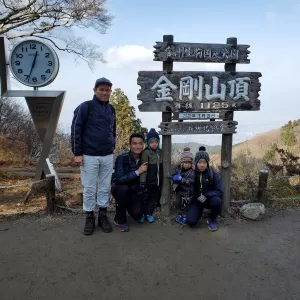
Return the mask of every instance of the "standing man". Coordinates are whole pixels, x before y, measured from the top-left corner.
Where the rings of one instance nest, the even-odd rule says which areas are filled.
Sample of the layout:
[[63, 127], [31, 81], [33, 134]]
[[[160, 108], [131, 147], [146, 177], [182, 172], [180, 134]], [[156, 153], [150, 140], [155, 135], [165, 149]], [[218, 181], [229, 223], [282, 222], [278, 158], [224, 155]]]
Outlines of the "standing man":
[[115, 175], [114, 182], [112, 186], [112, 194], [116, 201], [116, 213], [114, 222], [118, 230], [122, 232], [126, 232], [129, 231], [129, 227], [127, 223], [126, 211], [135, 220], [139, 222], [144, 214], [144, 209], [143, 196], [140, 187], [140, 175], [147, 171], [147, 162], [141, 165], [140, 158], [141, 158], [141, 154], [144, 148], [144, 138], [142, 134], [138, 133], [133, 133], [130, 137], [129, 142], [131, 151], [125, 152], [117, 157], [115, 165]]
[[[116, 120], [115, 109], [109, 102], [112, 90], [112, 83], [104, 77], [96, 80], [93, 91], [94, 95], [93, 99], [82, 103], [75, 109], [71, 130], [71, 135], [72, 151], [75, 157], [75, 162], [80, 165], [81, 177], [81, 182], [83, 186], [83, 208], [86, 213], [86, 219], [84, 229], [84, 235], [90, 235], [94, 232], [95, 226], [95, 219], [94, 212], [97, 201], [99, 207], [98, 224], [105, 233], [112, 232], [112, 227], [107, 218], [107, 208], [109, 205], [111, 178], [113, 170], [113, 154], [115, 146], [116, 130]], [[96, 202], [96, 191], [98, 183], [97, 200]]]

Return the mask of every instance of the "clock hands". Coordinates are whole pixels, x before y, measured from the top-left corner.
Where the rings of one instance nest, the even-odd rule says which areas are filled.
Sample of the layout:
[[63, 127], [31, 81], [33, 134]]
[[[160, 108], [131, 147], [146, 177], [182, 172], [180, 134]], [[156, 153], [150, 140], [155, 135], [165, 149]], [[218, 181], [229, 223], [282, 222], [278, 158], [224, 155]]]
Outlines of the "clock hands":
[[35, 65], [36, 60], [38, 52], [39, 51], [36, 51], [33, 61], [31, 68], [30, 73], [28, 77], [28, 82], [30, 79], [30, 77], [33, 69]]

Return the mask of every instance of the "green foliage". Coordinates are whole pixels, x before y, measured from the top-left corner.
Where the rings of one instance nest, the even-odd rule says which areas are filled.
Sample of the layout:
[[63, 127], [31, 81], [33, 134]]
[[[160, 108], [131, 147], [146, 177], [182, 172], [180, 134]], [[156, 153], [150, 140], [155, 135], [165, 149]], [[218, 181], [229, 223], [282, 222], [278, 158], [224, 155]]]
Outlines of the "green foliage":
[[142, 133], [145, 138], [148, 132], [147, 128], [143, 127], [142, 125], [142, 121], [138, 118], [134, 120], [133, 125], [133, 131], [135, 132]]
[[278, 147], [276, 143], [273, 143], [270, 148], [271, 149], [268, 149], [265, 153], [263, 157], [263, 160], [267, 162], [272, 161], [275, 159], [276, 150]]
[[[284, 167], [282, 162], [280, 165], [274, 165], [275, 172], [271, 164], [266, 163], [262, 160], [254, 157], [249, 156], [245, 153], [242, 153], [235, 157], [232, 164], [231, 181], [231, 198], [235, 200], [246, 200], [255, 201], [257, 200], [258, 184], [259, 170], [266, 169], [266, 164], [270, 172], [267, 187], [267, 194], [269, 199], [282, 198], [299, 197], [300, 193], [300, 176], [289, 176], [295, 174], [295, 170], [291, 171], [297, 165], [293, 163], [297, 157], [286, 151], [281, 149], [276, 149], [276, 153], [280, 155], [282, 160], [289, 171], [286, 176], [281, 176], [284, 174], [278, 174], [278, 169], [283, 171]], [[299, 170], [299, 163], [298, 165], [298, 172]]]
[[232, 199], [239, 200], [255, 200], [257, 195], [257, 191], [258, 179], [259, 170], [264, 168], [265, 166], [263, 161], [254, 157], [248, 155], [248, 151], [245, 153], [241, 153], [235, 157], [232, 163], [231, 182], [231, 195]]
[[296, 137], [293, 129], [296, 127], [299, 122], [299, 120], [295, 121], [292, 122], [290, 121], [285, 125], [281, 127], [280, 134], [281, 141], [284, 146], [291, 147], [295, 145], [296, 143]]
[[123, 152], [128, 150], [129, 146], [129, 139], [130, 135], [134, 132], [139, 132], [143, 134], [147, 134], [147, 128], [142, 127], [141, 120], [136, 118], [135, 107], [131, 106], [128, 98], [121, 89], [117, 88], [113, 92], [110, 99], [110, 102], [114, 107], [116, 111], [117, 124], [116, 145], [115, 155], [118, 155]]

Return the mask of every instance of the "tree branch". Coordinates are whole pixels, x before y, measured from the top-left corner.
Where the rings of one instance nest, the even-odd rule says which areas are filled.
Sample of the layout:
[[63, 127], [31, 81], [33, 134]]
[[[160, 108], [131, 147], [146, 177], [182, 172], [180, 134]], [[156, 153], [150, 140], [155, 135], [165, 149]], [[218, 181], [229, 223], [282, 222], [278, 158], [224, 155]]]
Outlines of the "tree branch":
[[[21, 26], [23, 26], [29, 23], [32, 23], [33, 20], [29, 20], [25, 21], [10, 27], [5, 29], [1, 31], [0, 30], [0, 34], [4, 34], [12, 30]], [[35, 20], [39, 19], [39, 17], [38, 15], [35, 19]], [[12, 39], [15, 37], [10, 37], [7, 39]]]
[[[0, 35], [3, 34], [10, 40], [34, 36], [38, 38], [47, 40], [53, 44], [58, 50], [73, 54], [75, 57], [75, 62], [79, 59], [84, 60], [92, 70], [95, 66], [95, 61], [99, 61], [104, 62], [101, 52], [97, 50], [100, 47], [75, 36], [67, 37], [63, 34], [59, 37], [53, 37], [52, 32], [59, 32], [54, 29], [86, 28], [90, 28], [100, 33], [105, 33], [107, 28], [110, 26], [113, 17], [107, 13], [105, 6], [107, 0], [28, 0], [28, 4], [24, 4], [19, 0], [0, 0], [0, 10], [5, 11], [1, 18], [0, 12]], [[65, 42], [65, 48], [55, 41], [58, 40]]]
[[1, 19], [0, 18], [0, 23], [4, 23], [13, 16], [23, 11], [25, 11], [27, 10], [38, 1], [36, 0], [32, 0], [32, 2], [29, 0], [29, 4], [25, 6], [18, 9], [11, 8], [7, 6], [5, 0], [2, 0], [3, 3], [5, 7], [6, 8], [12, 11], [5, 17]]

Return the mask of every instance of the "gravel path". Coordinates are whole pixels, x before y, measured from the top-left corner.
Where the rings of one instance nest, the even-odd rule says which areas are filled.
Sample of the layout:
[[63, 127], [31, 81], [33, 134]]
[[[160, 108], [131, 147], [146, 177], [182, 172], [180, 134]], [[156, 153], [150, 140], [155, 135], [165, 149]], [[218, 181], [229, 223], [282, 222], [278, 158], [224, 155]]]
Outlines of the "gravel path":
[[233, 220], [227, 220], [216, 233], [209, 232], [204, 224], [195, 229], [173, 225], [166, 225], [159, 222], [141, 225], [132, 223], [130, 233], [113, 232], [107, 235], [98, 229], [92, 237], [82, 235], [83, 215], [60, 215], [53, 217], [26, 217], [15, 220], [1, 220], [0, 225], [0, 300], [39, 300], [69, 300], [84, 299], [119, 300], [151, 300], [155, 299], [172, 300], [202, 300], [236, 300], [269, 300], [300, 299], [300, 211], [289, 210], [277, 213], [271, 218], [258, 222], [245, 221], [241, 223]]

